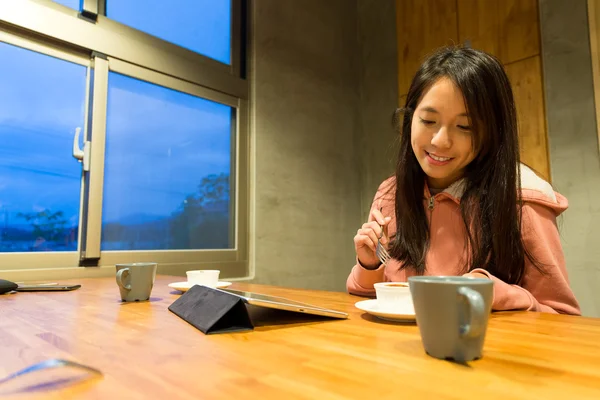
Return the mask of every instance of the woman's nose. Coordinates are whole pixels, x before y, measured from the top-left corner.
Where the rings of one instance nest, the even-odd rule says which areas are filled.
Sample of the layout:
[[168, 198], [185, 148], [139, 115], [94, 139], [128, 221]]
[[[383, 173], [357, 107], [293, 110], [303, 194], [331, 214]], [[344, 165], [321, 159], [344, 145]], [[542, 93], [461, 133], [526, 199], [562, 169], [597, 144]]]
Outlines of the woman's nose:
[[442, 126], [433, 136], [431, 142], [432, 145], [438, 148], [444, 148], [446, 149], [451, 147], [452, 143], [449, 133], [447, 128]]

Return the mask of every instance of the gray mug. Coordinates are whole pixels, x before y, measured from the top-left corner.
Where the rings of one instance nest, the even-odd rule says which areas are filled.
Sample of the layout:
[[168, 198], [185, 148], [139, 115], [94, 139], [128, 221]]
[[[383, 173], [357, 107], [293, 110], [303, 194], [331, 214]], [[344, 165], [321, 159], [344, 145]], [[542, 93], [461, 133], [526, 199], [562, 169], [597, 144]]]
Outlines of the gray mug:
[[157, 270], [157, 263], [131, 263], [127, 264], [116, 264], [116, 281], [119, 287], [122, 301], [134, 301], [144, 301], [149, 299], [155, 279]]
[[440, 359], [449, 359], [461, 362], [469, 361], [481, 358], [485, 336], [493, 299], [493, 281], [484, 278], [416, 276], [408, 279], [416, 316], [417, 324], [419, 328], [423, 345], [427, 354]]

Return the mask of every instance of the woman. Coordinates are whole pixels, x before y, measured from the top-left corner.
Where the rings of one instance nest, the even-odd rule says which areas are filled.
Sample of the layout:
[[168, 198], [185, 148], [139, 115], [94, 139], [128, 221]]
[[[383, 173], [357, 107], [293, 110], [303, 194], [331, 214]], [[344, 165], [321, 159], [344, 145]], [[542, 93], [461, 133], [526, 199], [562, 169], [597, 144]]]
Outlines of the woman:
[[[348, 292], [360, 295], [374, 295], [373, 283], [384, 281], [405, 281], [412, 275], [464, 275], [494, 280], [493, 310], [525, 310], [580, 314], [580, 308], [569, 286], [563, 254], [555, 218], [568, 207], [567, 199], [553, 191], [550, 185], [520, 162], [516, 114], [511, 86], [501, 63], [491, 55], [469, 48], [450, 47], [439, 50], [425, 61], [413, 79], [402, 114], [400, 146], [395, 176], [382, 183], [375, 197], [368, 221], [358, 231], [354, 239], [357, 261], [347, 281]], [[374, 251], [379, 239], [393, 257], [386, 265], [381, 265]]]

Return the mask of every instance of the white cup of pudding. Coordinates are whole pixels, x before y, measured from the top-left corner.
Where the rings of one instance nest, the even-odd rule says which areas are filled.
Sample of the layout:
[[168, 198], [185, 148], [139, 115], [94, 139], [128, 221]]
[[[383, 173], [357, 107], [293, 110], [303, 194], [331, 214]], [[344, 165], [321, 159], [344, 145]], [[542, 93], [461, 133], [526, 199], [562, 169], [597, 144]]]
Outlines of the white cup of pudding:
[[191, 270], [186, 272], [188, 283], [192, 285], [200, 285], [212, 287], [216, 286], [219, 278], [220, 270]]
[[377, 303], [377, 308], [383, 311], [396, 312], [403, 312], [413, 310], [413, 306], [410, 288], [407, 282], [382, 282], [380, 283], [375, 283], [374, 287], [376, 291]]

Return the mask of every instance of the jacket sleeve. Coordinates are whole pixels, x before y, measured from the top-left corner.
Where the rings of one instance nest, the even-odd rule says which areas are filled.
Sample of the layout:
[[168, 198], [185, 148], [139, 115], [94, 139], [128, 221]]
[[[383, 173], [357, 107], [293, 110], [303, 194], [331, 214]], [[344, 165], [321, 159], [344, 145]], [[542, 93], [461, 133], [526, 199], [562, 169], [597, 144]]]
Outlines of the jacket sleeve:
[[374, 284], [385, 280], [384, 271], [386, 267], [382, 265], [378, 268], [374, 270], [368, 270], [361, 266], [357, 259], [357, 263], [354, 266], [347, 280], [347, 289], [349, 293], [361, 296], [375, 296]]
[[478, 272], [486, 275], [494, 281], [494, 293], [493, 310], [526, 310], [544, 312], [580, 315], [580, 307], [569, 285], [564, 256], [556, 223], [556, 216], [554, 211], [546, 206], [534, 203], [525, 203], [523, 207], [522, 224], [522, 234], [524, 246], [539, 264], [541, 271], [533, 265], [529, 258], [525, 256], [525, 270], [521, 285], [514, 285], [508, 284], [492, 275], [484, 269], [476, 269], [470, 272]]
[[[351, 294], [362, 296], [375, 296], [375, 290], [373, 286], [376, 283], [385, 281], [385, 265], [380, 265], [376, 270], [370, 270], [363, 267], [356, 257], [356, 263], [353, 267], [347, 279], [347, 291]], [[382, 196], [381, 196], [383, 184], [381, 185], [372, 203], [371, 210], [381, 208]], [[370, 211], [368, 222], [372, 221], [371, 213]]]

